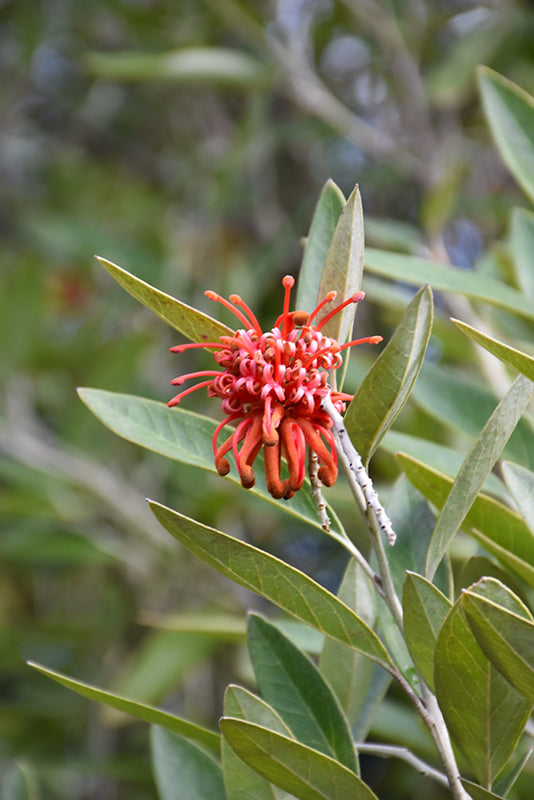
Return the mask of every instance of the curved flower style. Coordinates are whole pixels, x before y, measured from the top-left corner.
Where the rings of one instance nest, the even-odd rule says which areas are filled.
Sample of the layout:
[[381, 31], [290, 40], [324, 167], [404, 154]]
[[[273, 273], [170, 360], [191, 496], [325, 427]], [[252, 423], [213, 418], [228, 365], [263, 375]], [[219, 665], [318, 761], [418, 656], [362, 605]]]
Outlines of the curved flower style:
[[[365, 293], [357, 292], [327, 314], [316, 325], [311, 324], [324, 306], [335, 299], [336, 291], [329, 291], [311, 314], [301, 311], [289, 311], [291, 289], [295, 282], [293, 276], [285, 276], [282, 282], [285, 290], [283, 311], [271, 331], [263, 332], [257, 318], [245, 302], [237, 295], [230, 295], [229, 302], [213, 291], [206, 291], [206, 296], [230, 309], [244, 326], [231, 336], [221, 336], [218, 342], [183, 344], [170, 349], [178, 353], [193, 348], [213, 348], [213, 356], [220, 368], [186, 374], [171, 381], [172, 385], [182, 385], [186, 380], [206, 377], [207, 379], [176, 395], [167, 405], [177, 406], [185, 396], [205, 386], [209, 396], [220, 398], [225, 418], [215, 429], [213, 440], [216, 468], [220, 475], [227, 475], [231, 468], [226, 456], [232, 449], [242, 485], [250, 489], [255, 483], [253, 464], [263, 446], [267, 489], [273, 497], [289, 499], [301, 488], [304, 480], [307, 448], [316, 455], [321, 465], [317, 477], [327, 486], [333, 486], [337, 476], [337, 454], [331, 429], [333, 421], [321, 407], [321, 401], [330, 392], [327, 371], [338, 369], [342, 363], [341, 350], [364, 342], [379, 343], [383, 337], [374, 336], [341, 344], [321, 332], [327, 322], [349, 304], [361, 302]], [[333, 405], [341, 413], [352, 396], [338, 391], [331, 391]], [[235, 429], [219, 447], [217, 441], [220, 431], [229, 423], [236, 423]], [[282, 480], [280, 469], [282, 455], [287, 462], [289, 477]]]

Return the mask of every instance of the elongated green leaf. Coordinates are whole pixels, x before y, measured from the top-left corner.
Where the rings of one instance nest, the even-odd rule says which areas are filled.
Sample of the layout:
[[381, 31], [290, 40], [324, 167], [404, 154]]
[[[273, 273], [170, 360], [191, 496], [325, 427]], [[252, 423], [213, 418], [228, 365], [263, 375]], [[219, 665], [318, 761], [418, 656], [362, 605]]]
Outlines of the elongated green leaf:
[[342, 192], [334, 182], [329, 179], [322, 188], [314, 213], [306, 243], [301, 268], [299, 273], [296, 303], [296, 308], [311, 313], [317, 305], [320, 284], [329, 249], [337, 224], [346, 202]]
[[532, 300], [534, 296], [534, 272], [532, 268], [532, 254], [534, 250], [534, 213], [522, 208], [514, 208], [511, 215], [510, 244], [518, 283], [526, 296]]
[[[391, 454], [402, 452], [426, 464], [450, 477], [454, 477], [458, 472], [467, 453], [467, 446], [464, 452], [458, 448], [449, 447], [418, 437], [395, 430], [389, 430], [379, 446]], [[507, 497], [507, 493], [501, 481], [491, 472], [484, 483], [485, 491], [503, 499]]]
[[[487, 495], [479, 494], [476, 498], [462, 525], [463, 529], [476, 539], [491, 553], [526, 581], [529, 585], [534, 586], [534, 536], [519, 515], [506, 506]], [[438, 509], [442, 508], [454, 482], [444, 475], [403, 454], [399, 454], [398, 459], [401, 467], [414, 486]]]
[[504, 462], [502, 466], [502, 473], [507, 487], [519, 510], [530, 530], [534, 535], [534, 473], [531, 471], [510, 462]]
[[504, 798], [478, 785], [471, 781], [464, 779], [460, 779], [463, 786], [469, 794], [472, 800], [504, 800]]
[[323, 633], [351, 647], [388, 668], [390, 662], [387, 652], [376, 635], [360, 618], [333, 595], [310, 578], [282, 561], [248, 544], [201, 524], [155, 502], [150, 502], [151, 509], [162, 525], [189, 550], [223, 574], [245, 587], [268, 599], [292, 615]]
[[426, 567], [426, 576], [431, 580], [443, 556], [470, 509], [487, 476], [494, 465], [532, 395], [534, 386], [525, 376], [519, 376], [498, 406], [492, 415], [465, 459], [438, 519], [428, 551]]
[[231, 718], [223, 718], [220, 724], [223, 735], [240, 758], [268, 780], [302, 800], [373, 800], [377, 800], [376, 796], [357, 775], [330, 757], [286, 737], [262, 727], [245, 721]]
[[248, 53], [228, 48], [206, 47], [190, 47], [165, 53], [126, 52], [122, 53], [89, 53], [84, 60], [87, 68], [91, 74], [113, 81], [171, 81], [175, 83], [205, 83], [247, 88], [254, 87], [265, 83], [270, 73], [267, 67]]
[[408, 649], [421, 676], [430, 688], [434, 692], [434, 655], [438, 633], [452, 605], [448, 599], [432, 584], [420, 575], [412, 572], [407, 572], [403, 594], [404, 633]]
[[[230, 800], [276, 800], [278, 791], [264, 778], [252, 769], [236, 755], [226, 740], [222, 738], [221, 749], [224, 783], [227, 795]], [[273, 709], [254, 695], [238, 686], [230, 686], [226, 689], [224, 704], [224, 716], [247, 720], [264, 726], [291, 737], [291, 733]]]
[[98, 688], [89, 684], [72, 679], [65, 675], [30, 661], [28, 665], [38, 670], [48, 677], [83, 696], [128, 714], [143, 721], [158, 725], [167, 729], [181, 734], [187, 738], [214, 749], [218, 751], [220, 743], [220, 736], [216, 733], [169, 713], [145, 704]]
[[534, 750], [534, 746], [531, 746], [526, 752], [518, 763], [514, 764], [511, 770], [507, 770], [497, 783], [496, 787], [503, 797], [506, 797], [510, 792], [526, 766], [527, 765]]
[[[362, 206], [358, 186], [356, 186], [347, 201], [336, 226], [327, 256], [319, 287], [318, 297], [319, 301], [331, 290], [337, 290], [337, 303], [341, 302], [360, 289], [363, 267], [364, 235]], [[356, 308], [355, 304], [351, 304], [325, 324], [321, 331], [327, 336], [336, 339], [341, 343], [346, 342], [351, 334]], [[325, 317], [333, 307], [328, 303], [314, 320], [315, 324]]]
[[161, 291], [131, 274], [122, 268], [103, 258], [96, 257], [102, 264], [113, 278], [132, 296], [185, 336], [196, 342], [215, 342], [223, 335], [228, 335], [232, 333], [231, 329], [209, 316]]
[[345, 424], [350, 436], [364, 463], [366, 464], [404, 405], [411, 391], [421, 367], [432, 328], [433, 310], [432, 293], [428, 287], [423, 287], [411, 302], [387, 345], [363, 380], [347, 410], [345, 417]]
[[530, 614], [524, 605], [516, 598], [517, 604], [515, 609], [506, 608], [491, 599], [480, 594], [479, 584], [463, 592], [462, 601], [468, 622], [479, 645], [494, 666], [527, 699], [530, 704], [534, 704], [534, 623]]
[[[127, 440], [180, 462], [200, 467], [216, 474], [213, 454], [212, 439], [217, 423], [207, 417], [179, 408], [168, 408], [165, 404], [139, 397], [93, 389], [83, 388], [78, 390], [80, 398], [100, 421], [117, 434]], [[321, 528], [317, 513], [317, 507], [307, 484], [289, 501], [275, 501], [267, 490], [264, 477], [263, 460], [260, 454], [255, 462], [256, 484], [250, 491], [294, 516], [304, 520], [315, 527]], [[339, 522], [333, 510], [329, 508], [328, 513], [331, 520], [331, 534], [338, 539], [344, 536]], [[236, 470], [232, 470], [226, 479], [240, 485], [240, 481]]]
[[471, 326], [456, 319], [450, 320], [470, 338], [490, 352], [502, 361], [516, 369], [532, 381], [534, 378], [534, 358], [487, 335], [477, 330]]
[[480, 784], [489, 788], [514, 751], [529, 715], [530, 705], [491, 664], [477, 644], [463, 611], [463, 602], [461, 597], [449, 612], [438, 634], [435, 655], [435, 683], [437, 698], [453, 740], [461, 751]]
[[[412, 399], [427, 413], [441, 423], [463, 432], [474, 438], [478, 437], [482, 429], [493, 412], [498, 401], [497, 397], [483, 385], [446, 367], [424, 364], [412, 393]], [[534, 470], [534, 434], [532, 425], [529, 419], [522, 417], [502, 452], [504, 457], [528, 467]]]
[[479, 84], [484, 108], [492, 133], [504, 162], [519, 184], [530, 198], [534, 201], [534, 99], [515, 84], [487, 67], [479, 67]]
[[487, 276], [482, 280], [477, 273], [407, 255], [367, 248], [364, 256], [366, 271], [389, 278], [418, 286], [428, 284], [435, 290], [457, 293], [479, 300], [530, 320], [534, 320], [534, 309], [530, 300], [521, 293], [500, 281]]
[[242, 719], [262, 726], [291, 738], [294, 738], [290, 729], [276, 710], [262, 699], [253, 693], [242, 687], [230, 684], [226, 689], [224, 710], [226, 716]]
[[298, 741], [335, 758], [356, 773], [357, 763], [350, 731], [336, 698], [311, 660], [297, 648], [276, 628], [259, 615], [250, 615], [248, 627], [248, 638], [249, 650], [261, 695], [282, 717]]
[[225, 800], [225, 794], [221, 767], [214, 759], [198, 747], [176, 733], [154, 726], [151, 730], [151, 744], [153, 765], [158, 793], [161, 800]]
[[[371, 683], [374, 667], [369, 660], [352, 650], [329, 638], [325, 638], [320, 657], [319, 666], [321, 673], [336, 695], [347, 718], [350, 725], [354, 724], [360, 715]], [[373, 628], [376, 617], [376, 605], [374, 591], [366, 574], [355, 559], [351, 559], [348, 564], [341, 584], [337, 594], [340, 600], [357, 613], [369, 627]]]

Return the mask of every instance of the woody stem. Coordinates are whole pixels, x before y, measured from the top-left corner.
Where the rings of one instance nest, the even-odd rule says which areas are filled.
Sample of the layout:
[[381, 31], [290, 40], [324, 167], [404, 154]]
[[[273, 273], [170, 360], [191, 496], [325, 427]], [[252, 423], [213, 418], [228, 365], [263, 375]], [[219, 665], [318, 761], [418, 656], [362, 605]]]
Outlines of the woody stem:
[[381, 532], [385, 533], [390, 544], [394, 543], [396, 536], [389, 519], [381, 503], [358, 453], [349, 438], [342, 418], [332, 403], [331, 396], [327, 395], [322, 402], [322, 406], [333, 421], [333, 433], [336, 441], [340, 463], [359, 508], [366, 521], [372, 536], [372, 543], [379, 565], [384, 597], [391, 612], [400, 630], [403, 631], [403, 617], [401, 604], [394, 586], [388, 560], [384, 549]]

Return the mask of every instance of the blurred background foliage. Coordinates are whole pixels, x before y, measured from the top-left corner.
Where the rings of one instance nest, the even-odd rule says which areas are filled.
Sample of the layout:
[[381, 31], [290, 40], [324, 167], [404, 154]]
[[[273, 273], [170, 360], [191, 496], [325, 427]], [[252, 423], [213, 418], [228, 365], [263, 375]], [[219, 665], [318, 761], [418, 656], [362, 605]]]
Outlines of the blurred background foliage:
[[[301, 247], [321, 185], [331, 176], [347, 194], [360, 183], [369, 244], [442, 260], [486, 274], [507, 269], [506, 247], [488, 244], [507, 235], [509, 209], [522, 198], [494, 150], [476, 91], [474, 66], [483, 62], [531, 91], [534, 86], [534, 9], [526, 0], [110, 0], [3, 0], [0, 4], [0, 229], [2, 240], [0, 279], [1, 382], [0, 431], [0, 767], [2, 800], [25, 797], [113, 800], [155, 796], [148, 760], [146, 727], [107, 713], [25, 668], [28, 657], [74, 676], [164, 706], [205, 724], [215, 724], [228, 679], [248, 680], [249, 670], [241, 648], [244, 609], [261, 606], [260, 601], [204, 568], [160, 531], [142, 500], [146, 495], [276, 552], [335, 589], [345, 559], [333, 543], [274, 511], [218, 478], [144, 452], [104, 430], [75, 397], [78, 384], [140, 394], [165, 401], [172, 395], [167, 381], [201, 359], [167, 354], [176, 338], [164, 324], [129, 298], [91, 258], [97, 252], [177, 297], [214, 314], [203, 290], [239, 291], [266, 322], [279, 314], [282, 275], [298, 271]], [[412, 291], [380, 282], [369, 278], [358, 327], [387, 337], [400, 315], [399, 297]], [[402, 766], [369, 759], [366, 778], [382, 798], [428, 797], [429, 784]], [[372, 734], [428, 750], [423, 734], [393, 699], [376, 719]], [[457, 439], [424, 411], [424, 400], [404, 411], [396, 428], [454, 444]], [[470, 360], [461, 335], [451, 332], [431, 345], [435, 364]], [[373, 465], [377, 480], [387, 482], [398, 472], [391, 456], [379, 453]], [[374, 354], [361, 348], [351, 366], [352, 386], [363, 375]], [[198, 394], [189, 407], [213, 411]], [[331, 494], [343, 510], [343, 489], [336, 487]], [[201, 613], [206, 633], [192, 633]], [[452, 310], [443, 299], [441, 321]]]

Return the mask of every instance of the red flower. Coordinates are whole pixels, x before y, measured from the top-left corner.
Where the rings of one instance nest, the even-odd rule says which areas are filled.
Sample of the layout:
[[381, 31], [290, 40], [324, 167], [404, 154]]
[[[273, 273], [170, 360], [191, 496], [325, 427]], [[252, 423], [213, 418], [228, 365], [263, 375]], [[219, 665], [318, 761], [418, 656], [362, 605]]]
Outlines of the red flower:
[[[182, 375], [171, 382], [175, 386], [193, 378], [208, 378], [175, 396], [167, 405], [177, 406], [185, 395], [206, 386], [209, 396], [220, 398], [225, 417], [214, 432], [213, 446], [217, 471], [222, 475], [227, 475], [231, 467], [226, 456], [232, 449], [242, 485], [250, 489], [255, 483], [253, 464], [263, 446], [267, 489], [273, 497], [289, 499], [301, 488], [304, 480], [307, 448], [315, 453], [320, 463], [318, 477], [327, 486], [333, 486], [337, 476], [337, 454], [331, 428], [333, 422], [321, 406], [321, 401], [329, 393], [328, 370], [337, 369], [342, 365], [341, 350], [363, 342], [378, 343], [383, 337], [372, 336], [342, 345], [321, 333], [326, 322], [348, 305], [363, 300], [364, 292], [358, 292], [333, 309], [316, 324], [312, 323], [324, 306], [335, 299], [336, 291], [329, 292], [311, 314], [301, 311], [289, 312], [290, 294], [294, 278], [286, 275], [282, 282], [285, 289], [283, 312], [270, 331], [264, 332], [252, 311], [238, 295], [231, 295], [228, 301], [210, 290], [205, 293], [210, 299], [221, 303], [233, 312], [244, 326], [231, 336], [221, 336], [218, 342], [185, 344], [171, 348], [172, 353], [194, 348], [213, 348], [213, 356], [220, 368]], [[345, 401], [351, 400], [353, 396], [332, 390], [332, 403], [341, 414], [345, 409]], [[229, 423], [237, 424], [230, 436], [218, 447], [217, 441], [220, 431]], [[287, 463], [290, 477], [282, 479], [280, 469], [282, 455]]]

